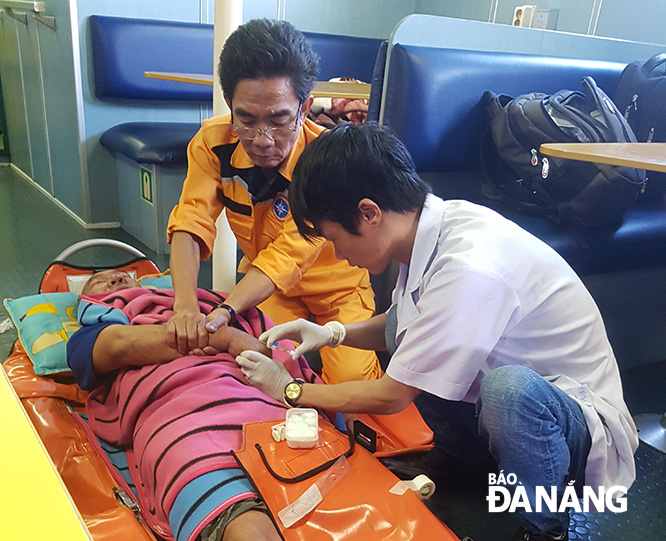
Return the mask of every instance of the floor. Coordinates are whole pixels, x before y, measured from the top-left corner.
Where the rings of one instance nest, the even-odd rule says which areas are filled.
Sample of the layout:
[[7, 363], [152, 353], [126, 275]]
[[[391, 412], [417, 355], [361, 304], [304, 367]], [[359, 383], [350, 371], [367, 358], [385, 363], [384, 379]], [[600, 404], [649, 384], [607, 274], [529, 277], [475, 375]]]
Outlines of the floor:
[[[168, 268], [168, 256], [155, 254], [120, 229], [86, 230], [9, 167], [0, 165], [0, 299], [13, 298], [36, 293], [38, 285], [44, 271], [57, 254], [77, 241], [90, 238], [112, 238], [132, 244], [154, 260], [162, 270]], [[570, 540], [621, 541], [632, 539], [666, 541], [666, 455], [642, 443], [636, 455], [638, 476], [627, 497], [628, 509], [625, 513], [574, 514], [570, 531]], [[440, 472], [433, 472], [438, 489], [427, 505], [439, 518], [447, 523], [461, 539], [468, 535], [474, 541], [501, 541], [510, 537], [516, 527], [512, 517], [506, 513], [489, 513], [485, 498], [488, 493], [488, 483], [482, 478], [468, 481]], [[666, 360], [656, 364], [632, 369], [623, 373], [625, 397], [632, 414], [666, 412]], [[0, 359], [7, 356], [16, 337], [15, 331], [10, 329], [0, 334]], [[96, 249], [73, 262], [82, 264], [97, 260], [102, 256]], [[203, 265], [200, 286], [210, 288], [210, 265]], [[0, 312], [0, 329], [7, 316], [4, 307]]]
[[[569, 541], [618, 541], [639, 540], [666, 541], [666, 454], [641, 443], [636, 454], [637, 478], [627, 494], [627, 511], [622, 513], [604, 512], [595, 514], [573, 512], [570, 524]], [[478, 479], [468, 482], [456, 480], [447, 483], [445, 474], [442, 481], [434, 476], [437, 487], [434, 496], [427, 504], [433, 513], [446, 523], [462, 539], [466, 537], [474, 541], [498, 541], [509, 540], [516, 529], [516, 523], [509, 513], [490, 513], [485, 499], [488, 494], [488, 483]]]

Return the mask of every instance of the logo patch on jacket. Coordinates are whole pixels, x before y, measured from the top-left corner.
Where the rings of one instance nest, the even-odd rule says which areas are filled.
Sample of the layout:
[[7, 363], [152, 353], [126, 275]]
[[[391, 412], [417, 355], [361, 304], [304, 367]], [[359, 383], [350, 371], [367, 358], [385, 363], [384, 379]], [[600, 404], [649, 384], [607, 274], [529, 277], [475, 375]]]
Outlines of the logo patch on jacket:
[[276, 218], [281, 222], [285, 220], [289, 214], [290, 211], [288, 201], [284, 194], [280, 194], [273, 200], [273, 211]]

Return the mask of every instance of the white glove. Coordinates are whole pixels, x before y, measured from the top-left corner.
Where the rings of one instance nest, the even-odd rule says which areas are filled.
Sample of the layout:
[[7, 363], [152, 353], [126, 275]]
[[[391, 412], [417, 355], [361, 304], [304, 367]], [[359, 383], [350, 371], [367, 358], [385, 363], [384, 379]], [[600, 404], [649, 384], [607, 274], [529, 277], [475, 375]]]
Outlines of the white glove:
[[293, 379], [282, 363], [277, 362], [266, 356], [256, 351], [246, 350], [236, 357], [236, 361], [249, 384], [263, 392], [270, 397], [280, 402], [284, 402], [284, 392], [285, 388]]
[[263, 342], [270, 348], [276, 342], [283, 339], [290, 339], [301, 344], [291, 354], [294, 359], [296, 359], [308, 351], [318, 350], [327, 346], [336, 347], [342, 343], [346, 335], [346, 331], [344, 325], [336, 321], [327, 322], [324, 327], [303, 319], [299, 319], [284, 324], [278, 325], [260, 335], [259, 340]]

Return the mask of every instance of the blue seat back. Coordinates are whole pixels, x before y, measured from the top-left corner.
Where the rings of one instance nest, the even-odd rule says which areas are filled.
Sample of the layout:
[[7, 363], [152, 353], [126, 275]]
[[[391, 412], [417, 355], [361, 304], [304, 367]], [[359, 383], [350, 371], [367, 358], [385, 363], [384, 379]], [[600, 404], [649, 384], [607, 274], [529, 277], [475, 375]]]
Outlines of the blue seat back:
[[389, 125], [407, 146], [414, 159], [419, 171], [458, 171], [477, 168], [480, 142], [485, 124], [485, 114], [479, 102], [486, 90], [513, 96], [531, 92], [553, 93], [562, 89], [580, 90], [582, 77], [592, 75], [602, 89], [611, 95], [625, 63], [547, 57], [534, 55], [397, 45], [391, 50], [385, 101], [382, 110], [384, 123]]
[[[157, 20], [114, 17], [94, 15], [89, 18], [94, 67], [94, 83], [95, 95], [101, 99], [212, 101], [213, 87], [148, 78], [144, 76], [144, 71], [154, 71], [208, 74], [212, 72], [214, 48], [214, 25]], [[334, 77], [350, 76], [367, 82], [371, 81], [381, 39], [376, 39], [306, 32], [305, 35], [320, 58], [320, 80], [327, 80]]]
[[210, 73], [213, 62], [213, 25], [145, 19], [135, 19], [92, 15], [90, 19], [90, 27], [94, 67], [94, 81], [95, 95], [101, 99], [117, 98], [121, 99], [193, 101], [212, 102], [212, 87], [203, 85], [191, 84], [148, 78], [143, 75], [145, 71], [197, 73]]
[[368, 83], [372, 81], [373, 71], [382, 41], [381, 39], [366, 38], [328, 34], [304, 32], [305, 37], [311, 44], [313, 49], [319, 56], [319, 80], [325, 81], [335, 77], [346, 76], [352, 77]]

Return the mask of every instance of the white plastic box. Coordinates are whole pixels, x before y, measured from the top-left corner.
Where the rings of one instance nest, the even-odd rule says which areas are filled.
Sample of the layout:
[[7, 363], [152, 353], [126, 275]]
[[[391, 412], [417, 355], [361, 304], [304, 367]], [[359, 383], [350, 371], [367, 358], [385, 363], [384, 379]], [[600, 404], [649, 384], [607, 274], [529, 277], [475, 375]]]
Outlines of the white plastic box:
[[318, 423], [318, 414], [315, 409], [307, 408], [294, 408], [288, 410], [286, 414], [286, 421], [285, 434], [288, 445], [292, 448], [310, 448], [314, 447], [318, 439], [319, 432]]

